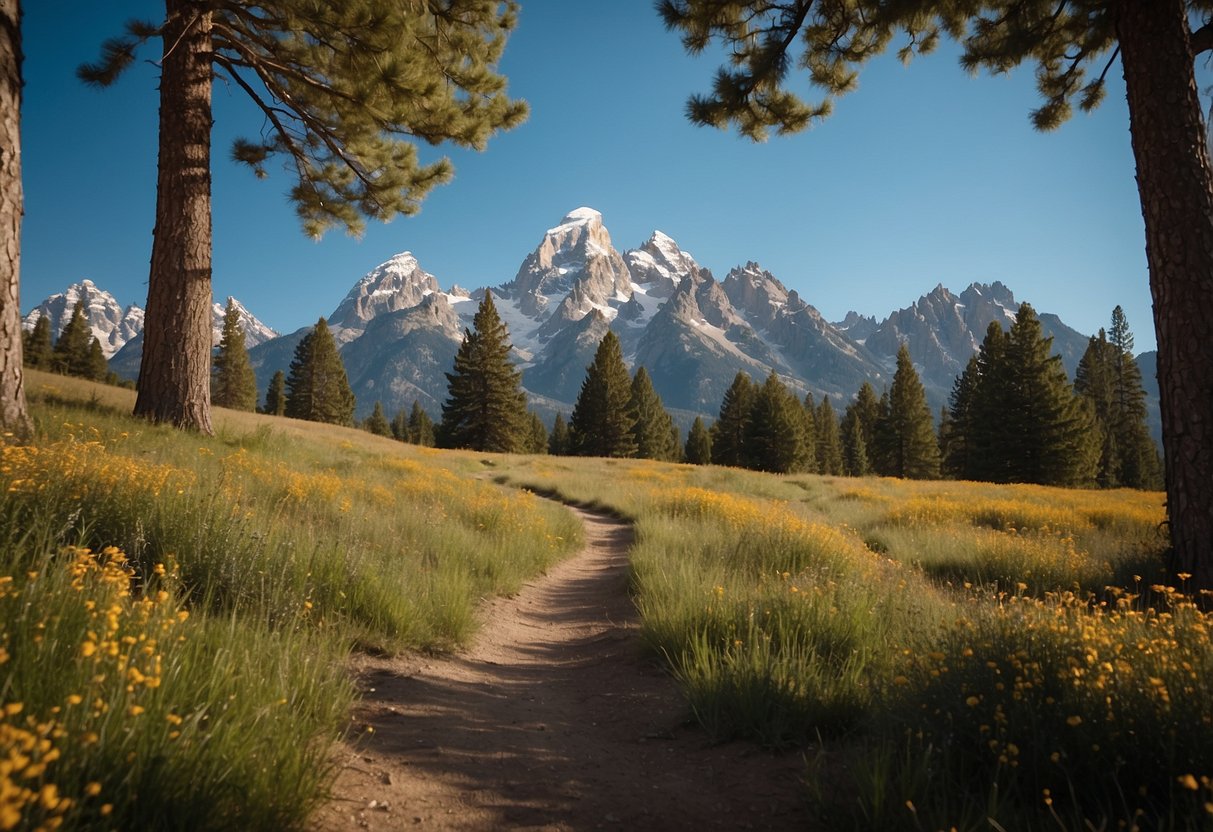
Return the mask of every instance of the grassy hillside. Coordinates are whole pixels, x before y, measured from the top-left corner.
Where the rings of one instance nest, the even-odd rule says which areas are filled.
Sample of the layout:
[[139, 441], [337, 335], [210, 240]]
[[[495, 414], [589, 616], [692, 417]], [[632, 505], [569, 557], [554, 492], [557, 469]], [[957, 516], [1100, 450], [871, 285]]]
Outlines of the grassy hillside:
[[130, 419], [131, 392], [30, 372], [26, 382], [39, 438], [29, 446], [0, 445], [0, 486], [6, 494], [0, 514], [0, 653], [4, 683], [0, 730], [0, 828], [63, 823], [76, 828], [271, 829], [299, 827], [323, 794], [331, 743], [345, 726], [353, 696], [343, 664], [353, 644], [376, 649], [433, 649], [460, 643], [474, 630], [476, 601], [487, 594], [515, 591], [522, 581], [576, 548], [581, 531], [572, 516], [558, 506], [484, 480], [479, 456], [426, 451], [351, 430], [218, 410], [214, 439], [181, 433]]
[[1213, 652], [1208, 617], [1179, 589], [1162, 585], [1163, 510], [1161, 493], [1074, 491], [1030, 486], [762, 475], [742, 471], [634, 462], [535, 458], [514, 460], [503, 480], [610, 507], [637, 521], [634, 580], [648, 641], [670, 662], [698, 719], [718, 738], [748, 737], [770, 746], [814, 749], [807, 783], [826, 829], [969, 829], [1208, 828], [1213, 816]]

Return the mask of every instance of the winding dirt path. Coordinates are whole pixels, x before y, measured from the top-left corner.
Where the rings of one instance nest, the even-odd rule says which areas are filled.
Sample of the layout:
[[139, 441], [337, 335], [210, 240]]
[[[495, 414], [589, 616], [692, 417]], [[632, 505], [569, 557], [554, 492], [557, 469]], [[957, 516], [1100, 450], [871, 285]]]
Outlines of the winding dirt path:
[[586, 548], [513, 596], [486, 603], [482, 631], [468, 651], [448, 657], [358, 658], [355, 669], [365, 696], [355, 717], [375, 730], [344, 751], [332, 798], [317, 814], [314, 827], [327, 832], [363, 829], [553, 830], [804, 829], [808, 826], [801, 799], [803, 762], [796, 754], [772, 756], [744, 742], [713, 746], [703, 732], [687, 722], [687, 710], [671, 678], [639, 648], [637, 615], [627, 592], [627, 550], [633, 535], [628, 523], [574, 508], [586, 526]]

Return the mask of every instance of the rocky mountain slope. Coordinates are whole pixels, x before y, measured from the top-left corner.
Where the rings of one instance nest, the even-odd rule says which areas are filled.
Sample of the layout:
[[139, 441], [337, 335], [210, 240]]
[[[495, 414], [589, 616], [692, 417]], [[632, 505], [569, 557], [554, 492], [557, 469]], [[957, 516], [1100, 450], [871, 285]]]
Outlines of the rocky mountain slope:
[[[609, 328], [620, 337], [628, 364], [646, 366], [657, 390], [684, 427], [697, 413], [713, 417], [734, 374], [743, 370], [759, 381], [773, 369], [801, 395], [832, 396], [841, 408], [866, 379], [879, 391], [889, 384], [899, 344], [907, 342], [933, 408], [940, 408], [992, 319], [1009, 326], [1019, 303], [1003, 283], [972, 284], [956, 295], [942, 285], [882, 320], [853, 313], [834, 323], [754, 261], [735, 267], [720, 281], [666, 234], [657, 230], [634, 250], [617, 250], [599, 212], [582, 206], [544, 232], [511, 281], [469, 292], [454, 286], [448, 290], [408, 252], [397, 254], [359, 279], [327, 318], [344, 358], [361, 418], [380, 400], [389, 415], [418, 401], [436, 418], [446, 394], [446, 377], [461, 339], [487, 290], [508, 327], [532, 406], [550, 420], [558, 410], [569, 413], [598, 343]], [[139, 326], [122, 331], [114, 315], [140, 317], [135, 306], [122, 313], [113, 299], [86, 281], [39, 306], [26, 321], [62, 308], [71, 292], [88, 293], [90, 306], [105, 310], [94, 331], [127, 333], [111, 337], [114, 370], [131, 378], [138, 370]], [[262, 391], [275, 371], [286, 370], [308, 327], [278, 337], [248, 314], [246, 328], [251, 357]], [[1088, 340], [1052, 314], [1040, 312], [1042, 324], [1072, 374]]]

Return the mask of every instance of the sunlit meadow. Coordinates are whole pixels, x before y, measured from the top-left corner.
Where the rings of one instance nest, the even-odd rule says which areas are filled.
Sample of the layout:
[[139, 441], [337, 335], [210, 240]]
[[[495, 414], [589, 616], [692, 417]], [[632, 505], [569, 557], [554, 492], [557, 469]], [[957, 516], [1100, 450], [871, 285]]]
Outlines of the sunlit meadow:
[[1127, 491], [1075, 491], [1041, 487], [798, 476], [776, 477], [734, 470], [636, 462], [537, 459], [513, 461], [507, 480], [609, 508], [635, 519], [634, 583], [648, 641], [678, 676], [695, 715], [716, 738], [748, 737], [773, 747], [810, 749], [809, 798], [827, 829], [1208, 829], [1213, 822], [1213, 648], [1207, 614], [1178, 588], [1165, 586], [1162, 494]]
[[380, 649], [441, 649], [465, 642], [476, 626], [476, 602], [486, 594], [507, 593], [576, 547], [581, 531], [570, 513], [523, 490], [502, 488], [482, 478], [480, 457], [414, 449], [357, 431], [219, 412], [217, 438], [190, 436], [127, 418], [129, 393], [31, 372], [27, 379], [38, 439], [29, 445], [0, 444], [0, 542], [0, 675], [0, 828], [68, 828], [279, 829], [300, 827], [325, 794], [333, 743], [347, 729], [353, 693], [344, 662], [352, 646]]

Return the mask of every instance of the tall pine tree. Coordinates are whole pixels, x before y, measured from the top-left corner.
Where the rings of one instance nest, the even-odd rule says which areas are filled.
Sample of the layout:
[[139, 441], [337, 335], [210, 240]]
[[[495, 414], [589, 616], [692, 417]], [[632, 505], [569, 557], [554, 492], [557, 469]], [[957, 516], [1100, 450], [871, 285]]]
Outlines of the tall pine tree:
[[297, 345], [285, 384], [286, 392], [285, 415], [289, 417], [341, 425], [352, 425], [356, 401], [349, 385], [345, 368], [332, 335], [324, 318], [320, 318], [310, 333]]
[[419, 400], [415, 399], [407, 421], [407, 441], [423, 447], [433, 447], [436, 443], [436, 430], [433, 421], [429, 415], [420, 405]]
[[608, 330], [597, 349], [582, 385], [571, 416], [570, 429], [572, 452], [582, 456], [627, 457], [635, 456], [637, 449], [633, 431], [637, 417], [631, 405], [631, 378], [623, 361], [621, 344], [614, 332]]
[[60, 334], [53, 350], [52, 366], [55, 371], [62, 374], [86, 378], [91, 377], [92, 369], [90, 354], [93, 336], [85, 315], [83, 302], [78, 300], [74, 306], [70, 319]]
[[881, 473], [890, 476], [912, 479], [930, 479], [939, 477], [939, 448], [931, 414], [919, 376], [912, 363], [907, 345], [903, 342], [897, 356], [897, 367], [889, 393], [887, 411], [878, 422], [876, 431], [881, 461], [884, 467]]
[[805, 433], [804, 406], [772, 370], [764, 383], [756, 392], [747, 429], [744, 448], [746, 466], [756, 470], [778, 473], [791, 473], [805, 471], [813, 458]]
[[453, 176], [448, 159], [423, 162], [415, 145], [449, 142], [481, 151], [492, 133], [515, 126], [526, 117], [526, 104], [508, 99], [497, 65], [516, 18], [516, 4], [474, 0], [445, 0], [441, 4], [368, 0], [317, 4], [289, 0], [167, 0], [161, 21], [131, 21], [125, 35], [105, 42], [100, 62], [77, 70], [83, 81], [100, 86], [111, 85], [132, 62], [142, 43], [159, 38], [159, 151], [156, 214], [136, 415], [210, 433], [209, 389], [212, 232], [210, 195], [212, 88], [216, 76], [247, 95], [265, 127], [255, 139], [236, 139], [230, 155], [264, 178], [270, 157], [284, 159], [294, 184], [289, 193], [308, 235], [317, 237], [334, 225], [359, 233], [365, 216], [379, 220], [415, 213], [429, 189]]
[[374, 435], [386, 437], [391, 436], [391, 426], [386, 418], [381, 401], [377, 400], [374, 405], [372, 414], [366, 420], [363, 424], [363, 428]]
[[246, 347], [245, 336], [239, 311], [233, 298], [229, 297], [225, 311], [220, 342], [213, 361], [213, 372], [211, 386], [211, 400], [214, 405], [242, 411], [253, 411], [256, 407], [257, 397], [256, 382]]
[[718, 417], [711, 429], [712, 463], [719, 465], [738, 467], [746, 466], [745, 442], [756, 391], [753, 383], [746, 373], [738, 372], [724, 395]]
[[265, 399], [264, 413], [272, 415], [281, 416], [285, 414], [286, 399], [285, 388], [285, 374], [280, 370], [275, 372], [267, 388]]
[[31, 331], [26, 334], [24, 344], [24, 364], [32, 369], [47, 370], [53, 369], [53, 343], [49, 318], [45, 315], [40, 315]]
[[507, 453], [521, 451], [527, 442], [527, 416], [525, 395], [521, 389], [521, 374], [510, 360], [511, 347], [508, 330], [498, 315], [491, 293], [487, 291], [473, 320], [473, 328], [465, 331], [464, 338], [456, 355], [452, 372], [446, 374], [448, 381], [448, 396], [442, 407], [442, 420], [438, 433], [439, 444], [443, 447]]
[[685, 462], [689, 464], [702, 465], [710, 464], [712, 460], [712, 442], [711, 433], [705, 426], [701, 417], [697, 416], [691, 426], [685, 446], [684, 453]]
[[637, 417], [632, 432], [637, 448], [636, 457], [657, 460], [674, 461], [680, 456], [675, 425], [654, 388], [647, 370], [641, 365], [636, 371], [631, 384], [630, 407]]
[[524, 452], [529, 454], [542, 455], [548, 453], [548, 432], [542, 420], [538, 414], [532, 411], [527, 414], [526, 432]]
[[815, 416], [817, 471], [822, 474], [833, 475], [841, 475], [845, 473], [844, 456], [838, 421], [829, 396], [824, 396], [821, 403], [817, 408]]
[[562, 413], [558, 412], [555, 418], [552, 430], [549, 436], [549, 454], [554, 455], [567, 455], [571, 454], [570, 441], [570, 436], [567, 423]]

